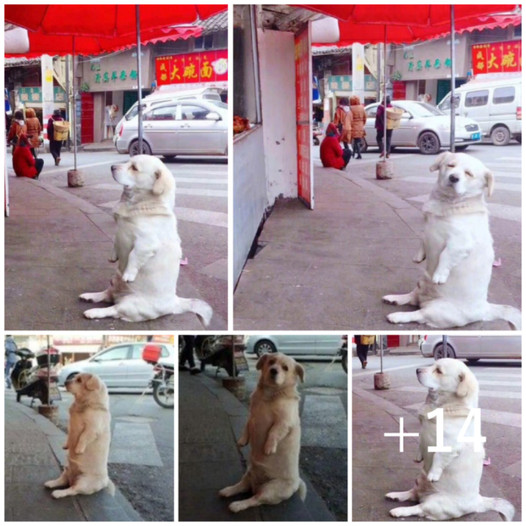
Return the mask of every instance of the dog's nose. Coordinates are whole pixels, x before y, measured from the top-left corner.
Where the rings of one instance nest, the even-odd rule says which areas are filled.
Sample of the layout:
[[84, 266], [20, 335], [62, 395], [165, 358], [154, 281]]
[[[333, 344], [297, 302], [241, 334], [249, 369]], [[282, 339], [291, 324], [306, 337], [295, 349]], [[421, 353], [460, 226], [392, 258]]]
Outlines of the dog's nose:
[[271, 368], [270, 371], [271, 376], [276, 376], [278, 374], [278, 370], [275, 368]]
[[456, 175], [452, 174], [449, 176], [449, 180], [451, 183], [455, 183], [459, 182], [459, 179]]
[[417, 368], [416, 372], [417, 376], [422, 373], [423, 369], [419, 368]]

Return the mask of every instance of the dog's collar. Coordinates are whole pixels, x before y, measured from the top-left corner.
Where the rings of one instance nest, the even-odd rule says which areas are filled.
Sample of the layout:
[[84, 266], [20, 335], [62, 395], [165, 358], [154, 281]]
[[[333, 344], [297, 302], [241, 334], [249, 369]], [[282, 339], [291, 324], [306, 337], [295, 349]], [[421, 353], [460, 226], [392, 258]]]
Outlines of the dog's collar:
[[170, 216], [174, 213], [168, 209], [164, 204], [157, 202], [140, 202], [136, 204], [121, 203], [120, 205], [114, 213], [114, 218], [131, 218], [139, 216], [158, 215], [165, 215]]
[[424, 213], [441, 217], [447, 217], [457, 215], [461, 215], [479, 213], [487, 213], [487, 207], [483, 196], [482, 195], [460, 200], [456, 202], [445, 202], [437, 198], [435, 194], [432, 192], [430, 199], [424, 204], [422, 209]]

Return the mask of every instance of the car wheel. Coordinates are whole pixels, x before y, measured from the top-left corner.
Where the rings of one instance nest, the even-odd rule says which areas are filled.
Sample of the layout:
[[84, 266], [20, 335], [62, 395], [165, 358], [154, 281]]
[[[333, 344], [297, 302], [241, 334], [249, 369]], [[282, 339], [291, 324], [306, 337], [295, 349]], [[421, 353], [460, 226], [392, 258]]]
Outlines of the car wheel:
[[258, 357], [260, 357], [264, 354], [271, 353], [275, 353], [276, 349], [275, 345], [271, 342], [267, 340], [262, 340], [258, 342], [257, 343], [254, 348], [254, 351]]
[[435, 348], [433, 353], [435, 361], [444, 358], [457, 358], [453, 349], [449, 344], [447, 345], [445, 351], [442, 343], [439, 343]]
[[134, 140], [130, 145], [128, 154], [129, 153], [130, 157], [141, 154], [150, 155], [152, 154], [152, 151], [149, 145], [143, 139], [142, 144], [142, 152], [139, 151], [139, 149], [138, 140]]
[[505, 126], [496, 126], [491, 133], [491, 139], [493, 144], [499, 146], [503, 146], [509, 144], [510, 140], [510, 134], [509, 129]]
[[515, 137], [515, 138], [518, 143], [521, 144], [522, 137], [521, 134]]
[[440, 150], [440, 142], [438, 136], [434, 133], [430, 131], [427, 131], [422, 133], [418, 139], [418, 147], [422, 154], [431, 155], [437, 154]]

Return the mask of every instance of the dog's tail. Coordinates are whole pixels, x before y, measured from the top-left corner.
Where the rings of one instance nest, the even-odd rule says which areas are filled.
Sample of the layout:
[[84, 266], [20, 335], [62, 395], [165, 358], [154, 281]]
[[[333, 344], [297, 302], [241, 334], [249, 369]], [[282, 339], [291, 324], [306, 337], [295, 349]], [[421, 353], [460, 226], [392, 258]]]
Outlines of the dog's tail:
[[307, 488], [305, 483], [301, 478], [298, 490], [299, 495], [302, 501], [305, 501], [306, 496], [307, 492]]
[[115, 495], [115, 486], [111, 479], [108, 479], [108, 484], [106, 487], [107, 490], [113, 498]]
[[491, 321], [496, 320], [503, 319], [509, 323], [510, 327], [514, 330], [521, 330], [521, 314], [520, 310], [514, 307], [507, 305], [494, 304], [488, 303], [487, 308], [486, 314], [483, 319], [485, 321]]
[[177, 312], [173, 312], [176, 314], [186, 312], [194, 312], [198, 317], [200, 321], [204, 326], [204, 327], [208, 327], [211, 320], [213, 314], [213, 310], [209, 304], [202, 300], [194, 298], [183, 298], [177, 297], [178, 303]]
[[500, 498], [495, 498], [485, 497], [481, 496], [481, 508], [477, 511], [481, 512], [490, 511], [495, 511], [499, 513], [501, 517], [504, 521], [512, 521], [515, 514], [515, 509], [513, 505], [508, 501], [504, 499]]

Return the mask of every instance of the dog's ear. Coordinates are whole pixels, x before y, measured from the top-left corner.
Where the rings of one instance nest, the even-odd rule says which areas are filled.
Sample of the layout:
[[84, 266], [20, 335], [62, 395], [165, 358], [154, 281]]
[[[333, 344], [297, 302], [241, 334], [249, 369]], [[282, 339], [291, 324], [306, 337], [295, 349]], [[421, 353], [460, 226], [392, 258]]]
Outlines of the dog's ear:
[[429, 167], [430, 172], [432, 172], [437, 171], [442, 163], [446, 158], [449, 154], [451, 152], [443, 152], [442, 154], [438, 156], [434, 163]]
[[98, 390], [100, 387], [100, 383], [98, 377], [94, 375], [90, 375], [85, 384], [87, 390], [92, 391]]
[[476, 389], [476, 382], [475, 378], [469, 370], [459, 373], [459, 382], [456, 393], [457, 396], [463, 398], [468, 396], [472, 394]]
[[492, 172], [490, 170], [486, 169], [484, 173], [484, 177], [486, 184], [488, 197], [491, 197], [492, 194], [494, 189], [494, 176]]
[[262, 355], [257, 362], [256, 366], [256, 370], [260, 370], [264, 367], [267, 360], [269, 359], [270, 355], [266, 353]]
[[155, 173], [155, 179], [156, 179], [152, 188], [152, 192], [156, 195], [160, 195], [164, 193], [167, 189], [168, 181], [168, 177], [165, 170], [161, 169], [157, 169]]
[[303, 367], [303, 366], [298, 363], [296, 363], [296, 365], [295, 370], [298, 377], [300, 378], [302, 384], [304, 381], [305, 371]]

